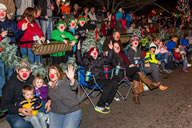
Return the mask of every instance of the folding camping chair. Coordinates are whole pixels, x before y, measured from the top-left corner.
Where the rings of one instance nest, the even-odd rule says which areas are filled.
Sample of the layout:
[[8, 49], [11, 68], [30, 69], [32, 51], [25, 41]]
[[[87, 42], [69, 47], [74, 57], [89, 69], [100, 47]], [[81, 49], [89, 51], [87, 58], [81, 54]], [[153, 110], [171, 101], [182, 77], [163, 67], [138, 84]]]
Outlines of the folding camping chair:
[[118, 90], [117, 89], [117, 92], [120, 96], [122, 99], [126, 101], [131, 90], [133, 86], [131, 82], [130, 83], [129, 79], [126, 74], [126, 69], [124, 68], [119, 69], [122, 71], [123, 71], [124, 76], [118, 83], [119, 87], [118, 85], [118, 89], [120, 88], [124, 87], [128, 87], [128, 89], [126, 94], [124, 97], [123, 94]]
[[[101, 86], [97, 84], [96, 80], [94, 76], [95, 75], [90, 75], [87, 77], [92, 78], [93, 78], [94, 82], [94, 84], [90, 86], [89, 86], [85, 80], [86, 74], [84, 68], [85, 67], [79, 66], [78, 73], [78, 81], [80, 85], [81, 89], [82, 87], [83, 93], [81, 97], [80, 94], [80, 88], [77, 90], [79, 90], [78, 93], [79, 102], [82, 103], [85, 99], [89, 98], [88, 99], [93, 106], [94, 108], [95, 106], [95, 105], [92, 100], [91, 97], [92, 94], [96, 91], [97, 91], [96, 95], [95, 93], [93, 97], [95, 97], [99, 95], [103, 91]], [[113, 77], [113, 73], [114, 69], [110, 70], [112, 71], [106, 71], [103, 73], [108, 74], [112, 73], [111, 74], [111, 78]]]

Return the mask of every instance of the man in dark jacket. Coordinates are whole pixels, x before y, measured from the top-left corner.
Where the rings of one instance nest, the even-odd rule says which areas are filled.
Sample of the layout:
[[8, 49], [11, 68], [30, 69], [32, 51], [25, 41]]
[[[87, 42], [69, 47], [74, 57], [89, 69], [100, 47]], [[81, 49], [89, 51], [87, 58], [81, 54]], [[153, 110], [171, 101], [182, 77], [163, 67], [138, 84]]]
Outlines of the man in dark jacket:
[[33, 80], [33, 76], [31, 76], [31, 68], [29, 62], [23, 61], [21, 61], [18, 66], [17, 65], [16, 71], [11, 77], [8, 82], [7, 82], [3, 88], [3, 92], [1, 106], [2, 109], [8, 109], [8, 113], [6, 116], [6, 118], [10, 125], [15, 128], [32, 128], [32, 127], [31, 123], [28, 122], [18, 115], [18, 113], [21, 113], [26, 116], [32, 115], [31, 114], [32, 111], [30, 109], [22, 108], [17, 108], [15, 104], [17, 100], [17, 99], [22, 97], [22, 88], [28, 85], [31, 85]]

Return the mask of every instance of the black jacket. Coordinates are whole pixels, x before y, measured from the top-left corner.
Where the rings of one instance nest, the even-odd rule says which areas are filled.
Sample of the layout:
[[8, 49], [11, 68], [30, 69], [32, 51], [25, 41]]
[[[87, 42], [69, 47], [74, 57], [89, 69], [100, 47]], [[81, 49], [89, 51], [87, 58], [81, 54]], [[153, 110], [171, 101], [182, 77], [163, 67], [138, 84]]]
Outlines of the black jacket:
[[104, 65], [108, 65], [112, 59], [113, 55], [112, 50], [109, 50], [109, 52], [108, 56], [101, 56], [103, 55], [98, 56], [96, 60], [91, 56], [86, 53], [85, 53], [82, 58], [81, 53], [81, 51], [79, 50], [77, 50], [77, 64], [82, 66], [85, 67], [85, 71], [90, 71], [92, 75], [94, 75], [96, 79], [105, 79], [104, 70]]
[[15, 105], [16, 101], [20, 98], [22, 97], [22, 89], [23, 87], [28, 85], [32, 85], [32, 82], [34, 77], [32, 75], [28, 78], [29, 79], [25, 81], [21, 81], [17, 78], [17, 74], [18, 73], [14, 72], [10, 79], [5, 84], [2, 90], [2, 98], [1, 105], [2, 109], [8, 109], [8, 113], [11, 114], [18, 114], [18, 109]]
[[[120, 67], [125, 68], [129, 67], [129, 64], [126, 64], [125, 62], [117, 53], [113, 52], [113, 58], [111, 62], [110, 63], [112, 66], [113, 67], [115, 68], [117, 65], [122, 66]], [[124, 54], [123, 51], [122, 54]], [[126, 55], [125, 54], [125, 56], [126, 56]]]
[[142, 53], [140, 49], [137, 49], [137, 51], [135, 51], [130, 47], [129, 49], [128, 47], [127, 56], [129, 60], [130, 65], [131, 64], [135, 64], [136, 59], [138, 61], [142, 60]]

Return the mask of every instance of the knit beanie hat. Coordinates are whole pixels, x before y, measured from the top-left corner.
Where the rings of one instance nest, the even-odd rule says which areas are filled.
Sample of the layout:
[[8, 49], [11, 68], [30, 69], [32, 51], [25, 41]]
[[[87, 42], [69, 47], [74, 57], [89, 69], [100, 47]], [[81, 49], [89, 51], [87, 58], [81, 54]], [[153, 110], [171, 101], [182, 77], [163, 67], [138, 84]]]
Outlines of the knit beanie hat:
[[78, 22], [81, 20], [85, 21], [85, 17], [83, 16], [79, 16], [78, 18]]
[[66, 25], [65, 21], [61, 20], [58, 20], [60, 21], [56, 24], [56, 28], [59, 24], [64, 24], [66, 27]]
[[137, 36], [133, 36], [130, 41], [130, 43], [132, 43], [136, 41], [137, 42], [139, 42], [139, 38]]
[[91, 55], [91, 52], [94, 51], [95, 48], [99, 55], [99, 49], [97, 47], [93, 47], [91, 48], [90, 49], [88, 52], [89, 55]]
[[26, 69], [31, 70], [31, 66], [29, 62], [27, 61], [23, 61], [19, 62], [19, 63], [16, 68], [17, 70]]
[[71, 21], [75, 21], [76, 23], [76, 19], [72, 18], [68, 21], [68, 24], [69, 26]]

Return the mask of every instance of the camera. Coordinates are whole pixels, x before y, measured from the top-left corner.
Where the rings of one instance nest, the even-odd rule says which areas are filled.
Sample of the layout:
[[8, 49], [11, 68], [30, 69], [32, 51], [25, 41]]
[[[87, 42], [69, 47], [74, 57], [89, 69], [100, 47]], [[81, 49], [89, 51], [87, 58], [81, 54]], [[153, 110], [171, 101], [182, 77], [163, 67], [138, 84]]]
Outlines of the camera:
[[15, 37], [15, 33], [10, 30], [12, 29], [8, 28], [7, 36], [10, 37]]

